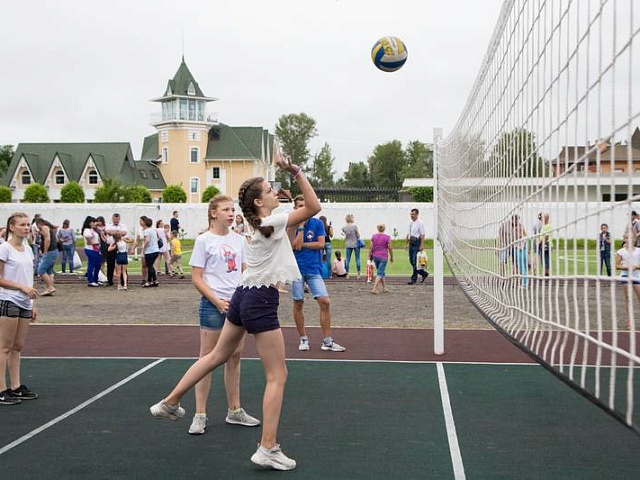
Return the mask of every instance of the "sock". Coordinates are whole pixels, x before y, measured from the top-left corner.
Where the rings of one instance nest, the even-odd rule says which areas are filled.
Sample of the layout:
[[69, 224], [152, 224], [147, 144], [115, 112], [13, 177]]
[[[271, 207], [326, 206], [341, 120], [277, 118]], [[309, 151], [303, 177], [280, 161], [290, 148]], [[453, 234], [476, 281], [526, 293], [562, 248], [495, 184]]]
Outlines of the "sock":
[[228, 413], [231, 414], [238, 412], [241, 408], [241, 407], [236, 408], [238, 409], [234, 409], [228, 408]]
[[333, 342], [333, 341], [332, 337], [325, 337], [323, 340], [324, 344], [328, 346], [332, 344]]

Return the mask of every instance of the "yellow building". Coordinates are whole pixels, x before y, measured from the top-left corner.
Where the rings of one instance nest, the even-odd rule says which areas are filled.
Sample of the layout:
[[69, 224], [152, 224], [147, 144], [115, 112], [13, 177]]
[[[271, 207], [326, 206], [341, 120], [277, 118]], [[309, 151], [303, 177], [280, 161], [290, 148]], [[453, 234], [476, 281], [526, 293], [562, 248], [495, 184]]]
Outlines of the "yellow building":
[[236, 198], [241, 183], [249, 177], [262, 176], [272, 180], [274, 174], [271, 160], [274, 137], [263, 127], [232, 127], [221, 123], [207, 114], [207, 104], [218, 99], [205, 96], [183, 59], [173, 79], [169, 80], [163, 95], [151, 101], [161, 103], [161, 114], [151, 122], [158, 132], [144, 139], [141, 160], [152, 162], [157, 166], [167, 185], [179, 185], [187, 192], [187, 203], [200, 203], [203, 191], [213, 184], [220, 192]]

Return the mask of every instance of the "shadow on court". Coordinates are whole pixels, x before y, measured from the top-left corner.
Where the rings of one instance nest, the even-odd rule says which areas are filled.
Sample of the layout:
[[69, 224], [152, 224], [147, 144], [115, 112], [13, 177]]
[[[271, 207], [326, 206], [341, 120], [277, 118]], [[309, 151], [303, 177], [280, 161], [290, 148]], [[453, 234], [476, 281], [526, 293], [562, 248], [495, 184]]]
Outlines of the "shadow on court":
[[[263, 472], [249, 462], [260, 436], [260, 429], [227, 425], [224, 421], [225, 405], [221, 371], [215, 371], [207, 434], [193, 437], [187, 434], [193, 407], [193, 394], [185, 396], [186, 418], [178, 422], [153, 420], [147, 408], [166, 394], [193, 361], [188, 359], [29, 358], [24, 360], [25, 382], [42, 395], [38, 400], [0, 409], [0, 463], [3, 472], [20, 472], [20, 478], [45, 479], [188, 479], [211, 478], [248, 479], [274, 475], [308, 479], [450, 479], [462, 468], [468, 478], [581, 478], [635, 478], [640, 470], [640, 437], [541, 368], [527, 363], [509, 364], [443, 363], [444, 378], [439, 376], [437, 363], [352, 360], [346, 356], [330, 355], [328, 360], [288, 360], [289, 376], [279, 436], [284, 451], [298, 462], [298, 469], [287, 473]], [[259, 360], [243, 361], [242, 400], [248, 412], [261, 418], [261, 400], [265, 379]], [[454, 423], [460, 455], [450, 449], [448, 430]], [[448, 422], [442, 393], [449, 396], [453, 421]], [[371, 332], [362, 329], [360, 343], [365, 344]], [[502, 347], [507, 358], [512, 347], [507, 341]]]

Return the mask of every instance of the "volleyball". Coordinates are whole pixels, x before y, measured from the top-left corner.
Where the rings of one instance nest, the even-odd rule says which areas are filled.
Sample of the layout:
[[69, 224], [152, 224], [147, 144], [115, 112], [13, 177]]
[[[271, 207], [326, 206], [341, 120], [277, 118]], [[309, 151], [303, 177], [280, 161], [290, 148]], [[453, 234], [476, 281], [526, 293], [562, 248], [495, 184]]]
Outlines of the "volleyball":
[[401, 39], [397, 37], [387, 36], [379, 39], [374, 45], [371, 52], [372, 61], [377, 68], [386, 72], [394, 72], [400, 69], [406, 61], [408, 54], [406, 46]]

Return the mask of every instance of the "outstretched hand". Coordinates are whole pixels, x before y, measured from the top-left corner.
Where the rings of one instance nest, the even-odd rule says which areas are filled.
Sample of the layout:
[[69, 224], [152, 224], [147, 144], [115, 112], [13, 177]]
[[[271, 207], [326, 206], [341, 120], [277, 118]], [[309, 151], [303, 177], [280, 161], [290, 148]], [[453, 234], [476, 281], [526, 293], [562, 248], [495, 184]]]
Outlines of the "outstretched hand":
[[290, 158], [284, 155], [279, 151], [275, 155], [275, 163], [277, 167], [281, 169], [292, 173], [295, 169], [295, 165], [292, 163]]

